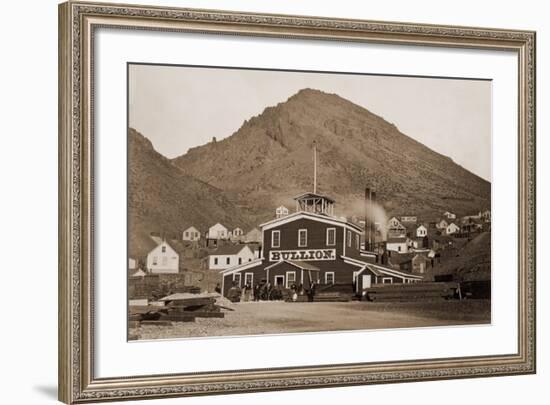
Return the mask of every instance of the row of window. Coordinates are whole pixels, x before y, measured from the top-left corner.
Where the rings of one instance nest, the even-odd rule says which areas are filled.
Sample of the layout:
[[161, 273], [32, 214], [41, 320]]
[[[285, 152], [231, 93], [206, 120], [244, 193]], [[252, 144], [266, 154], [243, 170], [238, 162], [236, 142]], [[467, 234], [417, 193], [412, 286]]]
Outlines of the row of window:
[[[231, 257], [226, 257], [225, 263], [226, 265], [230, 265], [231, 263]], [[218, 257], [214, 257], [214, 265], [218, 265], [219, 263], [219, 259]], [[236, 264], [241, 265], [243, 262], [243, 260], [240, 256], [237, 261], [238, 263]], [[251, 257], [250, 259], [249, 257], [248, 262], [252, 261]]]
[[200, 237], [198, 232], [192, 232], [186, 231], [185, 233], [185, 237], [191, 237], [189, 236], [196, 238]]
[[[326, 228], [326, 246], [336, 246], [336, 228]], [[307, 229], [298, 229], [298, 247], [307, 247], [308, 239], [308, 233]], [[271, 237], [271, 248], [279, 248], [281, 243], [281, 235], [279, 230], [273, 230]], [[350, 247], [352, 246], [352, 232], [349, 230], [347, 230], [347, 246]], [[355, 245], [356, 249], [360, 250], [360, 236], [357, 234], [355, 234]]]
[[[297, 280], [295, 271], [286, 271], [286, 277], [283, 275], [276, 275], [274, 278], [275, 285], [282, 286], [288, 289], [295, 285]], [[244, 278], [244, 284], [241, 284], [241, 273], [237, 273], [233, 274], [233, 281], [240, 287], [247, 285], [253, 286], [254, 280], [254, 273], [250, 272], [246, 272]], [[325, 284], [334, 284], [335, 280], [335, 272], [325, 272]], [[318, 284], [321, 280], [317, 280]]]

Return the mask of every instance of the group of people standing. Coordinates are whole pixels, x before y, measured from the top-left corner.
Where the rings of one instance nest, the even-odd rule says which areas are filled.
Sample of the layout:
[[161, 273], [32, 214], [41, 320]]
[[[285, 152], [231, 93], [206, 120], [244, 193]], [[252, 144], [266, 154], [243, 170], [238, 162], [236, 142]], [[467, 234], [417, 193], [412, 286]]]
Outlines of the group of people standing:
[[[256, 283], [253, 287], [250, 283], [246, 283], [242, 289], [235, 281], [228, 292], [228, 298], [234, 302], [248, 302], [252, 301], [257, 302], [261, 300], [281, 300], [285, 298], [285, 294], [283, 293], [284, 287], [279, 285], [273, 286], [269, 281], [264, 280], [260, 283]], [[316, 293], [316, 283], [312, 282], [307, 290], [301, 283], [300, 285], [292, 284], [290, 288], [286, 291], [287, 299], [293, 301], [297, 301], [299, 296], [308, 295], [308, 301], [312, 302]], [[221, 293], [221, 289], [218, 284], [216, 287], [216, 292]]]

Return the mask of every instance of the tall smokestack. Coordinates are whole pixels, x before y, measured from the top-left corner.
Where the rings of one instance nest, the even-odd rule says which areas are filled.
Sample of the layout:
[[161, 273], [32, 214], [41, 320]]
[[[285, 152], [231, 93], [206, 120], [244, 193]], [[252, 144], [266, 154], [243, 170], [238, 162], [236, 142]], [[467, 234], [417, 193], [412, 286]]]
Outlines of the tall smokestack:
[[371, 225], [371, 229], [370, 233], [371, 239], [369, 250], [372, 251], [374, 250], [375, 243], [376, 227], [375, 223], [374, 206], [376, 202], [376, 193], [375, 191], [371, 191], [370, 206], [370, 210], [369, 214], [371, 218], [370, 225]]
[[372, 228], [371, 228], [369, 216], [372, 210], [371, 203], [371, 191], [369, 187], [366, 187], [365, 190], [365, 249], [368, 250], [370, 249], [371, 241], [372, 235], [371, 237], [371, 232]]

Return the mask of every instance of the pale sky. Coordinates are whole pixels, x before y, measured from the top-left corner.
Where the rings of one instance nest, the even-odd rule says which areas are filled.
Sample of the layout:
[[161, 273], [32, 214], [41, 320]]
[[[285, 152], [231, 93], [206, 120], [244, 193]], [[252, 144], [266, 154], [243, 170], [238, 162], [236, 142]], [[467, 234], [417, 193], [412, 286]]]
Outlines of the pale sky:
[[183, 155], [189, 148], [207, 143], [215, 136], [219, 140], [231, 135], [248, 119], [259, 114], [267, 107], [283, 102], [303, 88], [312, 88], [336, 94], [366, 108], [397, 126], [400, 131], [453, 160], [470, 171], [489, 181], [491, 177], [491, 81], [364, 75], [248, 70], [174, 66], [139, 65], [131, 64], [129, 71], [129, 125], [150, 139], [157, 151], [169, 158]]

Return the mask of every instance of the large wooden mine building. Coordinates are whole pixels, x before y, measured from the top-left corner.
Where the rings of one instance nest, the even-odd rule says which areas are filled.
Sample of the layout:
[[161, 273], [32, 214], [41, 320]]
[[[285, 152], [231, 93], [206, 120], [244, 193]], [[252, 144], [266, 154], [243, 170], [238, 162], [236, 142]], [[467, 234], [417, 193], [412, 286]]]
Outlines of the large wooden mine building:
[[[378, 256], [374, 251], [374, 222], [365, 215], [365, 229], [345, 220], [334, 216], [335, 201], [330, 197], [313, 192], [295, 196], [296, 211], [288, 215], [279, 217], [260, 225], [262, 234], [262, 251], [259, 258], [245, 264], [222, 270], [223, 282], [222, 289], [225, 296], [233, 285], [243, 287], [247, 284], [252, 286], [263, 281], [282, 288], [289, 288], [302, 285], [305, 289], [309, 289], [312, 282], [318, 285], [344, 285], [358, 294], [373, 284], [398, 283], [410, 283], [420, 281], [422, 277], [383, 266], [379, 263]], [[367, 188], [365, 202], [367, 211], [373, 207], [374, 193]], [[361, 242], [364, 230], [365, 248], [361, 249]]]

